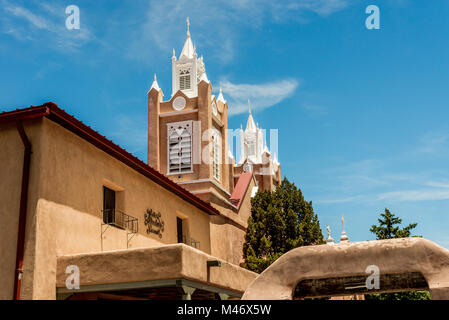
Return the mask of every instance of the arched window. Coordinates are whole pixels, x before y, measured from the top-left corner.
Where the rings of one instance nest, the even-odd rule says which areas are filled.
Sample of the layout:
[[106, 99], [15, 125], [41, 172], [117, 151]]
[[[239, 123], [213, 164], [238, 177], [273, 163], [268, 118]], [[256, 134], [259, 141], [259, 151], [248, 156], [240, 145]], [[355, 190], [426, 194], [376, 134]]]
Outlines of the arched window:
[[168, 174], [190, 173], [192, 169], [192, 121], [184, 121], [186, 122], [171, 123], [167, 125], [168, 127]]
[[214, 178], [220, 181], [221, 177], [221, 140], [222, 142], [221, 133], [216, 129], [213, 130], [212, 139], [212, 156], [213, 174]]

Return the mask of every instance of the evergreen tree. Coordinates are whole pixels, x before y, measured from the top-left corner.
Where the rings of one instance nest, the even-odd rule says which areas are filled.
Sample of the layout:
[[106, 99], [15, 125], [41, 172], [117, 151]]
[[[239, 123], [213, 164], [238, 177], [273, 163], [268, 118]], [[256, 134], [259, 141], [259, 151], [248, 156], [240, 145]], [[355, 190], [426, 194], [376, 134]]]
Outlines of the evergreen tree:
[[251, 201], [251, 216], [248, 221], [248, 226], [243, 249], [243, 254], [245, 261], [244, 267], [248, 269], [259, 273], [266, 269], [272, 263], [283, 254], [297, 247], [307, 245], [322, 244], [324, 241], [318, 219], [317, 215], [313, 212], [312, 202], [306, 202], [301, 191], [285, 177], [280, 186], [273, 192], [268, 191], [258, 192]]
[[[387, 209], [385, 209], [385, 212], [380, 214], [381, 218], [378, 219], [379, 225], [372, 225], [370, 231], [375, 234], [377, 240], [401, 238], [411, 237], [411, 230], [417, 226], [417, 223], [413, 223], [400, 229], [400, 225], [403, 220], [396, 216]], [[381, 294], [365, 295], [365, 299], [370, 300], [430, 300], [430, 295], [428, 291], [411, 291], [409, 292], [387, 293]]]
[[389, 239], [396, 238], [403, 238], [410, 237], [411, 232], [409, 231], [416, 227], [417, 223], [410, 224], [403, 228], [399, 227], [403, 220], [393, 214], [386, 208], [385, 213], [381, 213], [381, 218], [378, 219], [379, 225], [380, 226], [372, 225], [370, 231], [376, 235], [377, 240]]

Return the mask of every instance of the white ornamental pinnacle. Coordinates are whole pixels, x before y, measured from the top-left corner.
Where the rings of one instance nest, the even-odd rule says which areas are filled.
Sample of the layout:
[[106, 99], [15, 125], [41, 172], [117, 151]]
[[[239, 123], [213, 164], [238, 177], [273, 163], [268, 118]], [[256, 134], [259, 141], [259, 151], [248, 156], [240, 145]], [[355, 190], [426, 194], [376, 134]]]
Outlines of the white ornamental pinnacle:
[[347, 235], [346, 235], [344, 223], [344, 218], [343, 214], [341, 218], [342, 226], [342, 233], [341, 235], [340, 242], [348, 242], [349, 240]]
[[152, 91], [150, 90], [154, 89], [158, 91], [162, 91], [161, 90], [159, 86], [157, 81], [157, 77], [155, 73], [154, 78], [154, 80], [151, 87], [149, 91]]
[[328, 238], [326, 240], [326, 244], [330, 245], [334, 245], [335, 243], [334, 244], [334, 240], [331, 236], [331, 230], [329, 225], [327, 226]]
[[187, 18], [187, 38], [181, 53], [180, 58], [185, 57], [189, 59], [191, 59], [194, 57], [195, 49], [193, 45], [193, 43], [191, 39], [190, 28], [189, 30], [190, 24], [189, 18]]
[[220, 88], [219, 95], [217, 101], [219, 101], [225, 104], [226, 104], [226, 100], [224, 99], [223, 94], [222, 88]]
[[245, 131], [256, 131], [256, 126], [253, 117], [252, 118], [251, 103], [249, 99], [248, 100], [249, 110], [249, 114], [246, 129]]
[[190, 21], [188, 16], [186, 20], [187, 28], [187, 36], [190, 37]]

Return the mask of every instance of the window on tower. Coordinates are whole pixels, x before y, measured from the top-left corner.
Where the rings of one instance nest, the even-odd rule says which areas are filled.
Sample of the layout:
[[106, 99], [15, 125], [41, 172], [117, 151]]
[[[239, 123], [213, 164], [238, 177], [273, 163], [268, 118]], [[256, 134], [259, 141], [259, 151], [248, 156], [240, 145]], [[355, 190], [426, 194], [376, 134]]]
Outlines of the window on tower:
[[212, 159], [213, 171], [213, 175], [216, 180], [220, 181], [221, 177], [221, 141], [222, 141], [220, 132], [216, 129], [213, 130], [212, 141]]
[[248, 141], [247, 144], [247, 155], [250, 156], [255, 156], [256, 154], [256, 150], [255, 141]]
[[183, 121], [185, 122], [172, 123], [168, 124], [168, 174], [176, 174], [189, 173], [193, 171], [192, 164], [192, 121]]
[[180, 90], [186, 90], [191, 88], [191, 78], [190, 71], [188, 70], [181, 70], [180, 73], [179, 82], [180, 80]]

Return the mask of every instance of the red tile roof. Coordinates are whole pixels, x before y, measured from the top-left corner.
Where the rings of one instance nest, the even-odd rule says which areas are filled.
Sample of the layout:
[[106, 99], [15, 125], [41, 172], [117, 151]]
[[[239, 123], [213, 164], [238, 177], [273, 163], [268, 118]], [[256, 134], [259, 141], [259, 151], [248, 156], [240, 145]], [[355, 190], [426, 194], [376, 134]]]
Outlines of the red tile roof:
[[33, 119], [45, 117], [55, 122], [89, 142], [98, 148], [122, 162], [140, 173], [198, 208], [209, 214], [221, 214], [218, 210], [214, 208], [208, 203], [202, 200], [180, 186], [139, 159], [83, 123], [67, 113], [51, 101], [40, 106], [34, 106], [7, 112], [0, 113], [0, 124], [2, 123]]
[[239, 208], [247, 191], [249, 185], [253, 176], [253, 172], [245, 172], [240, 175], [240, 176], [230, 198], [230, 202], [236, 206], [238, 208]]

